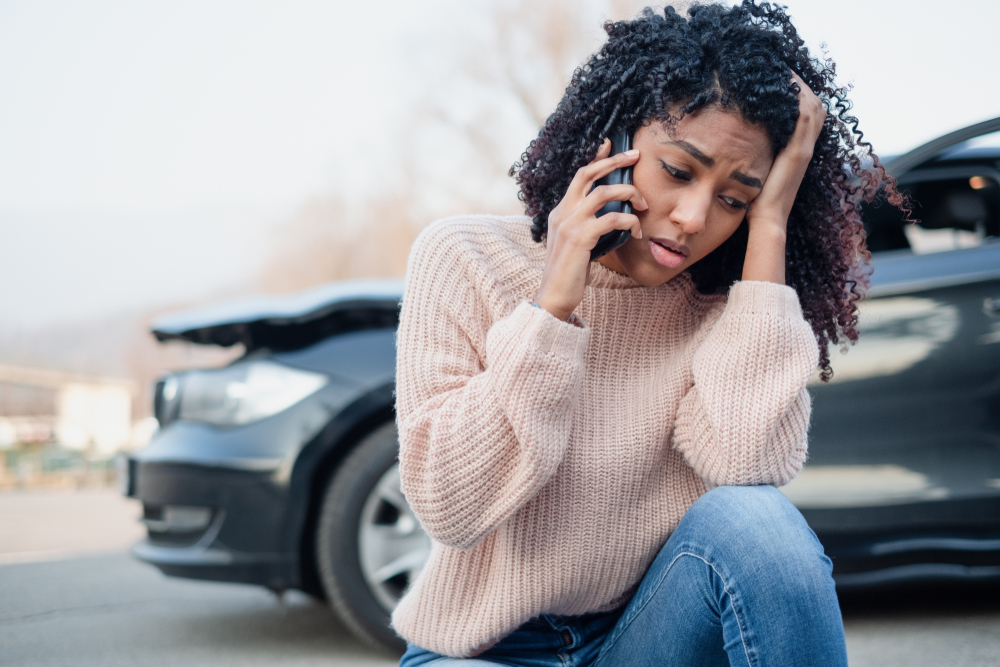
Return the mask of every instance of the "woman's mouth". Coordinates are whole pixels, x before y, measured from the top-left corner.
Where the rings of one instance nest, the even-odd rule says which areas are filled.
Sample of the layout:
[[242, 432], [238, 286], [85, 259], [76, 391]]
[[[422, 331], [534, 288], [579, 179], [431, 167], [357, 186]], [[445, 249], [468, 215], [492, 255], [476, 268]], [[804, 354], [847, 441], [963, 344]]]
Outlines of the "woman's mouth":
[[655, 261], [664, 266], [671, 268], [677, 268], [682, 265], [689, 255], [690, 251], [689, 247], [672, 240], [664, 238], [654, 238], [649, 240], [650, 251]]

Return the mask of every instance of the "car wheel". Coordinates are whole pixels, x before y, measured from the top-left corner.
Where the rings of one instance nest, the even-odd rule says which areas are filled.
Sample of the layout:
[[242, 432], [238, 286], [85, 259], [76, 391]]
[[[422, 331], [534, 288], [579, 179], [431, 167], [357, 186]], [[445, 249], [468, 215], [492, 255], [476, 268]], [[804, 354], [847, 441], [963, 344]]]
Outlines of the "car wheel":
[[376, 430], [363, 439], [333, 473], [326, 489], [318, 519], [316, 538], [317, 560], [321, 581], [331, 606], [347, 626], [362, 640], [373, 645], [400, 651], [405, 650], [405, 643], [389, 626], [391, 612], [410, 584], [421, 571], [430, 553], [431, 541], [418, 522], [401, 492], [397, 459], [398, 441], [395, 423], [389, 423]]

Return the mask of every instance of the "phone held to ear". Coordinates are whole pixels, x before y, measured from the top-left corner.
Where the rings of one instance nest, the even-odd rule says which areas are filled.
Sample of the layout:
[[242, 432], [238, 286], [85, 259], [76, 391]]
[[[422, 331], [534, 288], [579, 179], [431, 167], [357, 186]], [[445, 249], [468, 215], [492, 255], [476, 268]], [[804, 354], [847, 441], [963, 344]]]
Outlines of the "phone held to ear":
[[[593, 261], [623, 245], [629, 238], [631, 230], [614, 230], [601, 236], [591, 252], [590, 259]], [[601, 185], [632, 185], [632, 165], [624, 168], [617, 169], [595, 182], [594, 187]], [[611, 149], [609, 157], [631, 149], [632, 139], [631, 135], [624, 130], [611, 135]], [[627, 201], [614, 201], [606, 204], [596, 214], [596, 218], [611, 212], [619, 212], [628, 214], [632, 212], [631, 202]]]

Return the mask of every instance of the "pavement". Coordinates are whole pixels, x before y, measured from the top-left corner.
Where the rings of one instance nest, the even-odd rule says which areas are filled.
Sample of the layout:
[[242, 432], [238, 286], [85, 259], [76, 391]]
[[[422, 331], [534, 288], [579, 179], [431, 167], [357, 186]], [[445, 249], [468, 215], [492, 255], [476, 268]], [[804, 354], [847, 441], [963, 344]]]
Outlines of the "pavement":
[[0, 664], [22, 667], [163, 667], [298, 666], [396, 665], [396, 659], [363, 646], [344, 629], [325, 606], [303, 594], [287, 594], [283, 603], [264, 588], [170, 579], [122, 552], [37, 563], [25, 563], [0, 566]]
[[123, 551], [145, 535], [145, 529], [139, 522], [142, 510], [139, 501], [126, 499], [113, 488], [92, 488], [77, 490], [68, 489], [62, 490], [34, 489], [0, 492], [0, 565], [24, 562], [35, 562], [110, 551]]
[[847, 642], [849, 662], [854, 667], [1000, 667], [1000, 584], [952, 582], [901, 585], [868, 591], [839, 592]]
[[[138, 504], [105, 489], [72, 492], [34, 491], [0, 493], [0, 665], [61, 667], [174, 666], [296, 665], [395, 665], [396, 657], [372, 649], [356, 641], [322, 603], [295, 591], [280, 598], [259, 587], [171, 579], [129, 557], [124, 548], [142, 535]], [[1000, 585], [959, 585], [947, 583], [841, 594], [850, 662], [853, 667], [1000, 666]]]

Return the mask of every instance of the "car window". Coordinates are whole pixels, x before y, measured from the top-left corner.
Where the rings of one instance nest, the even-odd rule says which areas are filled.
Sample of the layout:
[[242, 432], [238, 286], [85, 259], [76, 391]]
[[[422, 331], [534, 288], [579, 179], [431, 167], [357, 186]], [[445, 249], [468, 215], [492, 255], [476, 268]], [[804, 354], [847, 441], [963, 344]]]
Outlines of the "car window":
[[999, 222], [1000, 184], [989, 175], [974, 175], [970, 177], [908, 184], [907, 190], [913, 202], [913, 217], [917, 220], [916, 224], [904, 225], [903, 230], [911, 249], [918, 254], [947, 251], [982, 245], [987, 236], [1000, 237]]
[[1000, 133], [993, 133], [958, 144], [931, 160], [908, 172], [899, 176], [899, 188], [911, 199], [913, 223], [907, 223], [904, 215], [880, 196], [871, 204], [862, 205], [862, 216], [868, 236], [869, 249], [873, 252], [908, 249], [916, 254], [943, 252], [978, 246], [1000, 238]]

